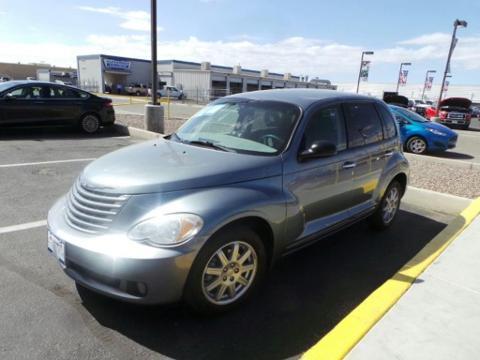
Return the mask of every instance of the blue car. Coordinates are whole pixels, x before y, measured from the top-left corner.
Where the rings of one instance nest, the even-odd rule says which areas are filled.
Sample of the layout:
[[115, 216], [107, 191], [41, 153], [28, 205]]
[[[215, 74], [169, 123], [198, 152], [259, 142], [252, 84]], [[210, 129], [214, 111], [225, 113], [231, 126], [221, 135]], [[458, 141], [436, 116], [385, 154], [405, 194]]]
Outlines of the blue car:
[[423, 154], [427, 152], [435, 152], [444, 151], [455, 148], [458, 136], [456, 132], [445, 126], [428, 120], [414, 112], [398, 106], [392, 105], [388, 105], [394, 115], [397, 122], [399, 124], [401, 139], [405, 149], [410, 152], [417, 154]]

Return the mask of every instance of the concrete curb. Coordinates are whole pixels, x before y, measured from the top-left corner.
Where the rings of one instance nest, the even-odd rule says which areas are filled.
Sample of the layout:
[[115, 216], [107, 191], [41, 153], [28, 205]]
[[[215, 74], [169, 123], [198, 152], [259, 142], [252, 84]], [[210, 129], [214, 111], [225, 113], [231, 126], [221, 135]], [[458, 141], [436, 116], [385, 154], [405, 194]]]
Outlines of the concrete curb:
[[132, 127], [122, 125], [118, 124], [115, 124], [114, 126], [116, 130], [125, 135], [132, 136], [132, 137], [147, 140], [156, 139], [164, 136], [164, 134], [158, 133]]
[[415, 206], [416, 207], [428, 210], [439, 212], [446, 214], [457, 215], [462, 212], [462, 210], [468, 207], [473, 201], [472, 199], [461, 197], [454, 195], [438, 192], [426, 189], [418, 188], [409, 185], [405, 194], [402, 200], [402, 203]]
[[411, 159], [426, 160], [433, 162], [441, 163], [450, 165], [456, 167], [467, 169], [471, 169], [480, 170], [480, 163], [475, 163], [461, 160], [442, 158], [426, 155], [418, 155], [409, 153], [405, 153], [407, 159]]
[[477, 198], [443, 230], [436, 236], [415, 256], [406, 264], [391, 278], [378, 288], [349, 314], [315, 345], [302, 355], [302, 359], [343, 359], [366, 334], [387, 312], [390, 308], [394, 306], [411, 285], [438, 257], [468, 226], [480, 212], [480, 198]]

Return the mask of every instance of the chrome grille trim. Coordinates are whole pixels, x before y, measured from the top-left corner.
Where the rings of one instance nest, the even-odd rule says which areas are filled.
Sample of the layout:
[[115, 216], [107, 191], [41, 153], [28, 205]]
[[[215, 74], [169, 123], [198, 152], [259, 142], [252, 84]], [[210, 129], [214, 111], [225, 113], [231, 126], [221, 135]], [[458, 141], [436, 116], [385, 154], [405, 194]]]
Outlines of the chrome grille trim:
[[94, 234], [102, 232], [108, 229], [110, 224], [113, 220], [129, 197], [128, 195], [119, 195], [106, 193], [96, 190], [90, 190], [80, 184], [78, 179], [74, 184], [70, 192], [67, 196], [66, 212], [65, 215], [66, 221], [71, 227], [83, 232]]

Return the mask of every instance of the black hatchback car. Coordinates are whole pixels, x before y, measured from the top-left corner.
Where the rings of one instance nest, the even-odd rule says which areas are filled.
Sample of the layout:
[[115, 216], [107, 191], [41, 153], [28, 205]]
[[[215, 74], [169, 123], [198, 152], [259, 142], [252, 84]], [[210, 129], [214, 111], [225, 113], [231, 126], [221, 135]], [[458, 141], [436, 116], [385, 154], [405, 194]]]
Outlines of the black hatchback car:
[[0, 125], [18, 126], [23, 125], [33, 126], [40, 125], [77, 125], [84, 131], [88, 133], [95, 133], [102, 126], [112, 125], [116, 119], [111, 99], [103, 98], [74, 87], [52, 83], [26, 80], [28, 81], [11, 81], [0, 84]]

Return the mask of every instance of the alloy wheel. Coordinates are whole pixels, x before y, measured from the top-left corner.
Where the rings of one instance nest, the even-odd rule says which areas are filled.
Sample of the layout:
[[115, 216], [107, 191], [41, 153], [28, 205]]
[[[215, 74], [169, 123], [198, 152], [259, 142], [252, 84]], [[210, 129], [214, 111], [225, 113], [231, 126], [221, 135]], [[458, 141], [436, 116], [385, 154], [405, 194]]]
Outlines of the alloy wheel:
[[237, 301], [248, 289], [254, 281], [257, 270], [258, 263], [256, 251], [250, 244], [240, 241], [235, 241], [224, 245], [213, 254], [207, 263], [203, 271], [202, 280], [202, 290], [205, 297], [212, 303], [216, 305], [226, 305]]
[[424, 153], [426, 150], [427, 145], [426, 145], [425, 141], [419, 138], [413, 138], [409, 143], [409, 149], [412, 153], [419, 154]]
[[97, 131], [99, 127], [99, 121], [97, 117], [93, 115], [86, 115], [82, 120], [82, 127], [85, 132], [89, 133], [93, 133]]
[[393, 219], [398, 209], [400, 199], [400, 195], [399, 191], [397, 187], [391, 187], [389, 191], [384, 200], [384, 203], [382, 209], [382, 217], [385, 224], [390, 223]]

